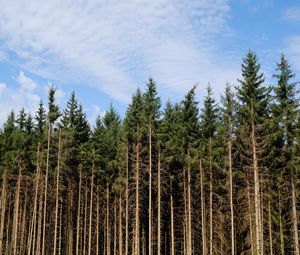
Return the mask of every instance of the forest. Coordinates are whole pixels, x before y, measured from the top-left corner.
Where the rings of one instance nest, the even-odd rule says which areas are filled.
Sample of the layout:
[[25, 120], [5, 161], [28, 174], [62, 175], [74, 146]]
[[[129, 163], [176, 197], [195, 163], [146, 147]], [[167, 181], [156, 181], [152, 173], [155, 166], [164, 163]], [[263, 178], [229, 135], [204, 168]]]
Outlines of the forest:
[[168, 102], [163, 106], [154, 80], [150, 77], [144, 90], [136, 89], [123, 119], [112, 105], [93, 123], [89, 123], [83, 108], [73, 91], [64, 110], [60, 108], [55, 99], [55, 87], [50, 87], [46, 106], [41, 102], [36, 113], [32, 115], [23, 108], [18, 112], [11, 111], [0, 131], [0, 254], [62, 255], [79, 255], [104, 254], [109, 255], [160, 255], [165, 254], [240, 255], [299, 255], [300, 215], [300, 178], [300, 112], [296, 78], [291, 66], [282, 54], [274, 65], [274, 84], [267, 85], [256, 53], [250, 50], [241, 61], [241, 77], [233, 86], [227, 85], [220, 101], [215, 99], [210, 85], [201, 105], [197, 104], [196, 85], [189, 90], [180, 102]]

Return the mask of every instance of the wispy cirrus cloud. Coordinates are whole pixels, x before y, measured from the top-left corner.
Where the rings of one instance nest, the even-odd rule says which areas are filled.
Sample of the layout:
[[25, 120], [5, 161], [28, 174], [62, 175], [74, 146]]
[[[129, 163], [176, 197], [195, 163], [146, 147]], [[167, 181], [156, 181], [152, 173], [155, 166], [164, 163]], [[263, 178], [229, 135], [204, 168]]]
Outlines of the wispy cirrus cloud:
[[[94, 0], [86, 1], [76, 0], [61, 1], [57, 0], [41, 2], [37, 0], [28, 1], [20, 0], [12, 1], [7, 5], [4, 0], [0, 0], [0, 39], [7, 55], [14, 55], [10, 60], [15, 62], [23, 69], [34, 73], [49, 80], [58, 80], [68, 83], [85, 83], [99, 89], [115, 99], [126, 102], [135, 88], [151, 74], [162, 86], [162, 90], [173, 90], [182, 92], [198, 81], [205, 83], [211, 81], [219, 86], [235, 76], [236, 68], [225, 57], [217, 54], [215, 35], [220, 36], [230, 30], [226, 23], [230, 15], [230, 8], [228, 0], [201, 0], [197, 1], [165, 0], [141, 1], [137, 0], [119, 1], [100, 1]], [[225, 63], [220, 66], [220, 62]]]

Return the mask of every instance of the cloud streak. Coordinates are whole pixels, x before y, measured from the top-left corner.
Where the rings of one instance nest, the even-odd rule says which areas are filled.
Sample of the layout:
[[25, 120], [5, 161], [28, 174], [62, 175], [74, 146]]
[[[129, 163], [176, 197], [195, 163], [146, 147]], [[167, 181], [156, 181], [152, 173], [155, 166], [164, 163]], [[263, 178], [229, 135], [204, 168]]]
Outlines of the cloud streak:
[[[13, 54], [17, 57], [14, 59], [22, 69], [32, 72], [48, 80], [57, 80], [65, 83], [86, 84], [97, 88], [111, 97], [119, 101], [128, 102], [132, 93], [137, 86], [142, 85], [150, 74], [162, 85], [162, 91], [173, 90], [175, 94], [191, 87], [196, 81], [216, 83], [220, 88], [227, 80], [231, 81], [235, 75], [236, 67], [231, 65], [223, 56], [218, 56], [215, 36], [231, 29], [227, 26], [227, 20], [230, 15], [230, 8], [227, 0], [192, 0], [188, 1], [176, 0], [162, 0], [144, 1], [137, 0], [119, 1], [73, 0], [61, 1], [57, 0], [41, 2], [37, 0], [26, 1], [18, 0], [5, 4], [5, 0], [0, 0], [0, 38], [6, 55]], [[223, 64], [220, 68], [220, 61], [229, 64]]]

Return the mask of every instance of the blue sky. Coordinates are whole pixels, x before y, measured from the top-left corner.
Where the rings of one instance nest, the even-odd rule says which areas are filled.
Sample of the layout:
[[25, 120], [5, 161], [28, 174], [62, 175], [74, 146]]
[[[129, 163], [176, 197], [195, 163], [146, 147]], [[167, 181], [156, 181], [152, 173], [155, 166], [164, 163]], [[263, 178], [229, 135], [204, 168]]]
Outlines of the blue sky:
[[48, 0], [44, 1], [32, 0], [0, 0], [0, 123], [2, 123], [11, 109], [19, 110], [23, 106], [33, 114], [40, 100], [46, 101], [48, 87], [52, 83], [57, 89], [57, 101], [63, 108], [72, 90], [76, 91], [78, 99], [83, 105], [91, 122], [112, 103], [123, 116], [132, 95], [137, 87], [144, 88], [149, 76], [153, 76], [164, 103], [168, 98], [177, 102], [194, 84], [198, 83], [198, 96], [200, 104], [209, 82], [217, 99], [223, 91], [226, 82], [235, 84], [240, 75], [241, 58], [251, 49], [257, 53], [268, 84], [273, 83], [272, 74], [281, 53], [284, 53], [292, 65], [294, 71], [300, 76], [300, 1], [274, 0], [140, 0]]

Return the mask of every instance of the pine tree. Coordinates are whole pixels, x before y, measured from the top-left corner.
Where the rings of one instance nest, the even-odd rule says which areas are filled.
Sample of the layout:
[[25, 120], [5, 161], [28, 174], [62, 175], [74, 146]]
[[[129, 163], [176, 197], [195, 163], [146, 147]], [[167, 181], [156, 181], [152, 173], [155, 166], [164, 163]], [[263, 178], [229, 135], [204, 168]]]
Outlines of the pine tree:
[[[269, 94], [269, 89], [264, 86], [264, 77], [262, 73], [260, 73], [260, 66], [258, 63], [255, 53], [249, 51], [242, 63], [242, 75], [243, 79], [239, 80], [240, 85], [237, 89], [237, 96], [239, 101], [237, 118], [238, 116], [238, 135], [239, 143], [243, 149], [240, 153], [247, 159], [244, 167], [253, 171], [254, 207], [254, 235], [255, 243], [251, 243], [251, 250], [253, 250], [255, 254], [259, 255], [263, 254], [263, 250], [264, 246], [263, 241], [263, 230], [262, 232], [263, 223], [261, 201], [261, 182], [262, 184], [261, 176], [264, 165], [267, 161], [262, 161], [266, 153], [266, 133], [267, 129], [266, 126], [269, 115], [269, 110], [268, 103], [270, 99]], [[250, 230], [253, 226], [249, 226]]]
[[[273, 109], [275, 129], [273, 142], [276, 150], [275, 159], [277, 162], [276, 166], [279, 171], [279, 176], [282, 177], [278, 180], [283, 179], [286, 185], [292, 188], [289, 190], [292, 207], [290, 211], [291, 216], [291, 220], [293, 227], [293, 232], [292, 230], [294, 252], [299, 255], [299, 245], [297, 216], [295, 186], [297, 163], [295, 156], [296, 151], [295, 144], [295, 139], [297, 136], [297, 131], [296, 129], [299, 106], [299, 102], [296, 96], [296, 82], [293, 82], [295, 75], [291, 69], [291, 67], [283, 55], [281, 55], [280, 61], [277, 65], [277, 71], [278, 73], [273, 76], [277, 79], [277, 85], [274, 89], [275, 97], [275, 103]], [[284, 240], [279, 241], [283, 246], [281, 250], [284, 250]], [[283, 205], [279, 204], [280, 208]], [[280, 214], [279, 217], [283, 217]]]

